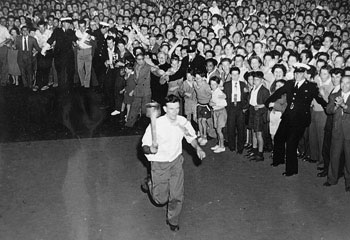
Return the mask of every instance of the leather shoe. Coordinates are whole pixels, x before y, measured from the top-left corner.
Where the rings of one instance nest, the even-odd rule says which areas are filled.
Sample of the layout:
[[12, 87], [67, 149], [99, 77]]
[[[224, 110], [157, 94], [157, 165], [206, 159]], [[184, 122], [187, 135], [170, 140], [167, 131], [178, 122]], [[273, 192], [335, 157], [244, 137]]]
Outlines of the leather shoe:
[[256, 163], [257, 162], [264, 161], [264, 157], [259, 155], [258, 154], [255, 158]]
[[314, 160], [307, 156], [308, 157], [303, 158], [303, 161], [306, 161], [310, 163], [316, 163], [317, 161], [318, 160]]
[[252, 146], [253, 145], [249, 143], [245, 143], [247, 144], [244, 144], [244, 148], [247, 149], [251, 148]]
[[275, 167], [276, 167], [282, 164], [283, 163], [271, 163], [270, 166]]
[[142, 192], [147, 193], [149, 192], [149, 187], [148, 182], [150, 182], [150, 177], [146, 177], [143, 181], [141, 185], [141, 188]]
[[328, 187], [332, 186], [332, 183], [331, 185], [328, 181], [324, 183], [323, 186]]
[[246, 157], [250, 158], [251, 157], [255, 156], [255, 153], [253, 152], [246, 154]]
[[350, 186], [348, 187], [346, 187], [345, 190], [346, 192], [350, 192]]
[[327, 172], [325, 171], [323, 171], [319, 173], [318, 172], [317, 177], [326, 177], [327, 176]]
[[317, 167], [317, 170], [322, 171], [326, 170], [325, 169], [324, 167]]
[[174, 225], [170, 224], [167, 220], [167, 225], [169, 225], [171, 231], [175, 232], [179, 231], [179, 225]]
[[298, 174], [296, 173], [291, 173], [285, 172], [281, 174], [284, 176], [288, 177]]

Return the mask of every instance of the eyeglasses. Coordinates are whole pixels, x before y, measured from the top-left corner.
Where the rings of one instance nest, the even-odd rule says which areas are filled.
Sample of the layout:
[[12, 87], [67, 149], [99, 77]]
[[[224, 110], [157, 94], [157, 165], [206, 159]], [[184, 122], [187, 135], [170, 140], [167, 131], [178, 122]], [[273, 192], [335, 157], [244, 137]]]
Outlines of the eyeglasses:
[[139, 58], [135, 59], [138, 61], [144, 60], [144, 58]]

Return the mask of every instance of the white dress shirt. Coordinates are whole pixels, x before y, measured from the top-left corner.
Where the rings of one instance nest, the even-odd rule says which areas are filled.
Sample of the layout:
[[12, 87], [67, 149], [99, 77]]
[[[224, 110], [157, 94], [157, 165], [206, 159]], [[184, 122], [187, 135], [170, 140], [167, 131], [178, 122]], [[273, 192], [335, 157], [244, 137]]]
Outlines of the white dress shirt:
[[350, 94], [350, 91], [346, 93], [342, 92], [342, 96], [344, 100], [345, 105], [347, 101]]
[[336, 86], [335, 86], [331, 92], [331, 94], [336, 93], [340, 90], [340, 84]]
[[[191, 124], [185, 117], [178, 115], [176, 122], [169, 121], [171, 120], [165, 115], [157, 118], [156, 121], [156, 132], [157, 138], [158, 150], [156, 154], [146, 154], [148, 161], [167, 162], [171, 162], [175, 160], [182, 152], [182, 140], [184, 137], [189, 144], [196, 139], [196, 133]], [[145, 133], [142, 139], [142, 146], [152, 146], [152, 137], [150, 124], [146, 129]]]
[[28, 36], [24, 37], [22, 39], [22, 48], [24, 52], [26, 50], [29, 51], [28, 40]]
[[236, 102], [240, 102], [241, 100], [241, 95], [240, 82], [238, 81], [232, 81], [232, 93], [231, 98], [233, 103], [236, 97]]
[[302, 85], [306, 80], [304, 79], [305, 80], [297, 81], [295, 83], [295, 87], [296, 87], [300, 88]]
[[260, 89], [262, 85], [261, 83], [258, 87], [255, 87], [254, 85], [253, 91], [252, 89], [249, 103], [251, 106], [256, 106], [258, 105], [257, 100], [257, 96]]

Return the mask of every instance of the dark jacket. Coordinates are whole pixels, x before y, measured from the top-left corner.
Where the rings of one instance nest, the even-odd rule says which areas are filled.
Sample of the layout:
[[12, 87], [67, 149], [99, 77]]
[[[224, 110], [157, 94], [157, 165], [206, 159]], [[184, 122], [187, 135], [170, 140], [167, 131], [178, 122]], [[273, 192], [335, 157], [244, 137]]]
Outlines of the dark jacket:
[[47, 43], [51, 45], [55, 42], [56, 42], [54, 48], [54, 53], [55, 57], [63, 55], [73, 55], [73, 44], [77, 39], [75, 32], [71, 29], [69, 29], [65, 31], [61, 28], [55, 28], [51, 36], [48, 40]]
[[[248, 98], [249, 94], [247, 84], [241, 81], [239, 81], [241, 94], [241, 101], [237, 103], [237, 107], [242, 109], [247, 109], [249, 105]], [[234, 103], [232, 99], [232, 81], [228, 81], [223, 84], [224, 89], [225, 90], [223, 90], [226, 95], [227, 105], [227, 107], [233, 106]]]
[[281, 118], [287, 121], [289, 125], [295, 125], [305, 127], [309, 126], [311, 122], [310, 106], [313, 99], [315, 99], [318, 103], [324, 107], [326, 107], [327, 103], [320, 94], [316, 83], [313, 83], [306, 81], [298, 88], [295, 87], [295, 80], [289, 80], [285, 85], [280, 88], [273, 94], [269, 97], [265, 103], [265, 106], [268, 107], [269, 103], [274, 102], [280, 98], [283, 94], [287, 94], [287, 106]]
[[343, 135], [346, 140], [350, 140], [350, 97], [348, 97], [346, 104], [349, 107], [345, 110], [340, 107], [336, 108], [335, 101], [337, 97], [341, 96], [342, 92], [343, 91], [338, 92], [330, 95], [330, 100], [327, 106], [326, 110], [328, 114], [332, 114], [333, 116], [332, 137], [333, 138], [339, 138]]

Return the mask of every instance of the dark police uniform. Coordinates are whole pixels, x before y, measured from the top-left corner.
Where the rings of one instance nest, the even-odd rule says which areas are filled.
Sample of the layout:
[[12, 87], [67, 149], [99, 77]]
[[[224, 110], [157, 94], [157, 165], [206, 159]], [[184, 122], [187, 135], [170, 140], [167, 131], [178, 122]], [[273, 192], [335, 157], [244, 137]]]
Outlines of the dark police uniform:
[[296, 87], [296, 80], [289, 80], [284, 86], [279, 89], [272, 95], [268, 98], [265, 104], [268, 108], [269, 103], [274, 102], [284, 94], [287, 94], [287, 107], [281, 118], [282, 119], [275, 136], [274, 141], [274, 147], [273, 164], [276, 166], [283, 163], [285, 155], [286, 153], [286, 172], [282, 175], [290, 176], [298, 173], [297, 147], [298, 143], [304, 132], [306, 127], [310, 125], [311, 121], [310, 106], [313, 99], [315, 100], [324, 107], [327, 107], [327, 102], [320, 96], [316, 83], [312, 83], [305, 80], [303, 84], [299, 87]]
[[73, 84], [74, 79], [75, 63], [74, 54], [72, 45], [77, 39], [74, 31], [70, 29], [64, 31], [63, 28], [56, 28], [51, 36], [48, 40], [47, 43], [51, 45], [55, 42], [54, 51], [54, 62], [57, 73], [58, 79], [58, 83], [59, 87], [69, 86]]
[[92, 61], [92, 65], [95, 72], [97, 78], [98, 84], [101, 88], [101, 90], [103, 86], [103, 82], [106, 72], [106, 67], [104, 63], [105, 59], [106, 59], [105, 55], [107, 50], [107, 44], [104, 35], [102, 34], [100, 29], [99, 29], [95, 31], [91, 34], [96, 38], [96, 47]]

